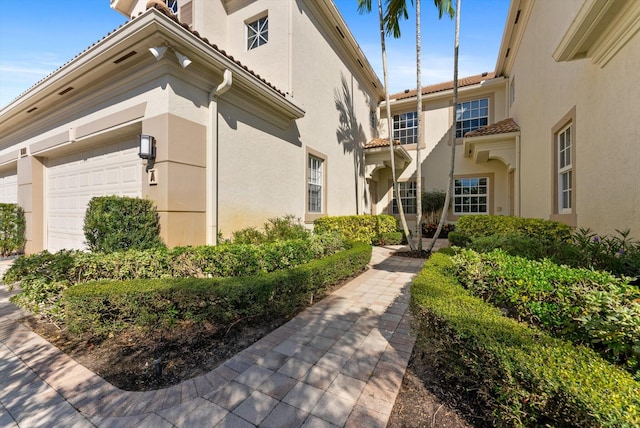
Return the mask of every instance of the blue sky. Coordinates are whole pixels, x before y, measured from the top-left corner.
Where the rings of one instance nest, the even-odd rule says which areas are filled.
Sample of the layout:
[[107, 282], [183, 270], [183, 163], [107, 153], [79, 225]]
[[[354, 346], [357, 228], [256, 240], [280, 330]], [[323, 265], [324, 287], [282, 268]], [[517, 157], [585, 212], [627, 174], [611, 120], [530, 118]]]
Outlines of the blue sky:
[[[125, 17], [109, 8], [109, 0], [26, 0], [20, 1], [0, 0], [0, 99], [0, 107], [4, 106], [37, 82], [126, 21]], [[471, 75], [494, 69], [509, 4], [509, 0], [463, 0], [461, 19], [460, 76]], [[422, 1], [422, 66], [423, 72], [422, 85], [452, 80], [453, 56], [454, 22], [446, 17], [439, 21], [432, 0]], [[388, 40], [388, 61], [391, 92], [398, 92], [416, 86], [415, 65], [415, 11], [410, 9], [411, 19], [402, 23], [402, 38]], [[382, 73], [377, 14], [375, 10], [369, 15], [358, 15], [356, 0], [334, 0], [337, 6], [362, 49], [382, 81]]]

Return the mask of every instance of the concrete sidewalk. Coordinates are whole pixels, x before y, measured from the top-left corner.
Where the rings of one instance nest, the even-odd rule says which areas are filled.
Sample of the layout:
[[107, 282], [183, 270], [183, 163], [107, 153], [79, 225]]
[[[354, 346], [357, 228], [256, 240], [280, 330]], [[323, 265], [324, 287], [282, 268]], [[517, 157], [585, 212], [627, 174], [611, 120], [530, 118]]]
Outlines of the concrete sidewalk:
[[385, 427], [397, 396], [414, 343], [409, 326], [408, 289], [413, 277], [422, 267], [424, 260], [390, 256], [390, 251], [399, 247], [376, 247], [367, 271], [209, 373], [161, 390], [141, 392], [123, 391], [113, 386], [63, 353], [36, 334], [16, 321], [23, 313], [8, 302], [9, 294], [6, 286], [0, 284], [0, 427], [254, 427]]

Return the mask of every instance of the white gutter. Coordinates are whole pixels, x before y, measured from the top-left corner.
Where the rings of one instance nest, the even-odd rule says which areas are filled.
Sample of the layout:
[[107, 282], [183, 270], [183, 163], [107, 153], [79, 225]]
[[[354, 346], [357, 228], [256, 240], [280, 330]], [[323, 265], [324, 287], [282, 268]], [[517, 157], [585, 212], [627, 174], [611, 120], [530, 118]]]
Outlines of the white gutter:
[[225, 69], [223, 76], [223, 81], [214, 89], [209, 94], [209, 119], [207, 124], [206, 147], [206, 245], [217, 245], [218, 223], [218, 116], [217, 98], [224, 94], [231, 88], [233, 81], [232, 73], [229, 69]]

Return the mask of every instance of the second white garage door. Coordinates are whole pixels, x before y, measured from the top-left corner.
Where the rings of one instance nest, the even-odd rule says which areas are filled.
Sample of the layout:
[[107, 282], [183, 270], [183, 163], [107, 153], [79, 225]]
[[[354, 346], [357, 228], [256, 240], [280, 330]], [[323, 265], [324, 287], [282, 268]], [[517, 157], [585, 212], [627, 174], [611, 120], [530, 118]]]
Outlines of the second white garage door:
[[47, 165], [46, 197], [47, 211], [47, 249], [52, 252], [62, 249], [86, 249], [83, 226], [86, 209], [91, 198], [95, 196], [117, 195], [140, 197], [141, 190], [142, 163], [138, 156], [137, 140], [101, 147], [75, 154], [48, 160]]
[[5, 171], [0, 171], [0, 203], [17, 203], [17, 174], [15, 169], [11, 170]]

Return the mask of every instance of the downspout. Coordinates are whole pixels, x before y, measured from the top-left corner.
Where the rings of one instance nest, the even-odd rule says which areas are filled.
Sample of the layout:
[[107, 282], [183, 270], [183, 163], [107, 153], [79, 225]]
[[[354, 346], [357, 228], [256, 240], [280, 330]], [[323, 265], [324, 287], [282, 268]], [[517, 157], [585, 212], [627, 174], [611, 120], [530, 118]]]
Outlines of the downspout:
[[217, 99], [222, 95], [229, 90], [232, 84], [232, 74], [230, 70], [226, 69], [223, 75], [223, 81], [214, 89], [210, 92], [208, 97], [209, 105], [209, 116], [206, 139], [206, 245], [217, 245], [218, 223], [218, 150], [219, 146], [218, 135], [218, 110]]

